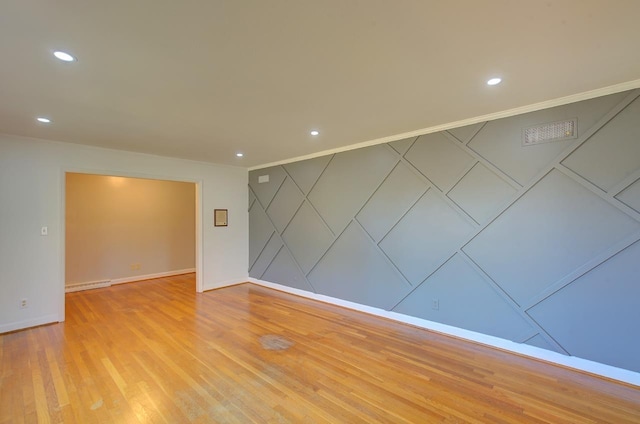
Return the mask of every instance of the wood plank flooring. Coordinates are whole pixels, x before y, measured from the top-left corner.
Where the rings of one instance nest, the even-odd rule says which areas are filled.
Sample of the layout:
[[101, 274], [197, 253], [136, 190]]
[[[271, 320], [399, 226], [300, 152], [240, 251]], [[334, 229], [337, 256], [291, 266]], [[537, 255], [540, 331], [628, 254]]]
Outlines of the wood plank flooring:
[[248, 284], [197, 294], [193, 274], [67, 294], [67, 322], [0, 335], [0, 423], [190, 423], [299, 423], [436, 423], [640, 423], [640, 389], [584, 374], [375, 317]]

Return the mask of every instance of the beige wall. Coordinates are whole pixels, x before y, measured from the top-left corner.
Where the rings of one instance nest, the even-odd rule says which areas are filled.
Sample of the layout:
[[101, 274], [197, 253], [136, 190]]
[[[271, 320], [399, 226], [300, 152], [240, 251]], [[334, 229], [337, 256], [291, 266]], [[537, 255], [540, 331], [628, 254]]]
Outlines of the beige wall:
[[195, 184], [191, 183], [71, 173], [66, 173], [66, 285], [105, 280], [113, 280], [195, 268]]

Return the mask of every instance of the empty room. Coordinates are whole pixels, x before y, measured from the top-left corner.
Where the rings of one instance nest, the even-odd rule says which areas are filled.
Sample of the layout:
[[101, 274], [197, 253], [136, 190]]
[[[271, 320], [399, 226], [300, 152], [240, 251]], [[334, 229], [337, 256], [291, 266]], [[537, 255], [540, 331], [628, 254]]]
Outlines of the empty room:
[[0, 423], [640, 423], [640, 109], [639, 2], [630, 0], [470, 1], [158, 1], [62, 2], [7, 0], [0, 9]]

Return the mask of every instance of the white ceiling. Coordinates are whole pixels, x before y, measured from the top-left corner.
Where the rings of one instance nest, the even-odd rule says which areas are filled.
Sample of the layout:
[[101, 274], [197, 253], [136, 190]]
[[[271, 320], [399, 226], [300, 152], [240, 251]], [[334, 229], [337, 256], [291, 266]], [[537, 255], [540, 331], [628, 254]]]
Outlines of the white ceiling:
[[[197, 0], [187, 1], [165, 0], [1, 0], [0, 9], [0, 132], [4, 133], [250, 167], [430, 127], [614, 85], [640, 80], [640, 0], [483, 0], [413, 0]], [[78, 63], [60, 63], [50, 54], [60, 48], [78, 57]], [[484, 82], [493, 75], [503, 76], [503, 84], [490, 88]], [[34, 121], [39, 114], [51, 117], [54, 122], [45, 126]], [[317, 138], [308, 134], [312, 128], [322, 132]], [[244, 151], [245, 158], [235, 158], [235, 151]]]

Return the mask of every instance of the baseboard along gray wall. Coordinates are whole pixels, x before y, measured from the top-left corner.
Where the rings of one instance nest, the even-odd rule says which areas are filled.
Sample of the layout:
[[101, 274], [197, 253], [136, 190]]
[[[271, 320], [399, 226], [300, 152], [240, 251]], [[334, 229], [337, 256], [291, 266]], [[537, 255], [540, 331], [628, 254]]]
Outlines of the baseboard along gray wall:
[[[250, 276], [259, 279], [409, 315], [640, 372], [640, 343], [637, 330], [640, 314], [640, 91], [631, 91], [483, 123], [249, 172]], [[526, 128], [572, 120], [578, 124], [571, 137], [532, 145], [522, 142]], [[268, 176], [268, 182], [258, 183], [260, 177]]]

